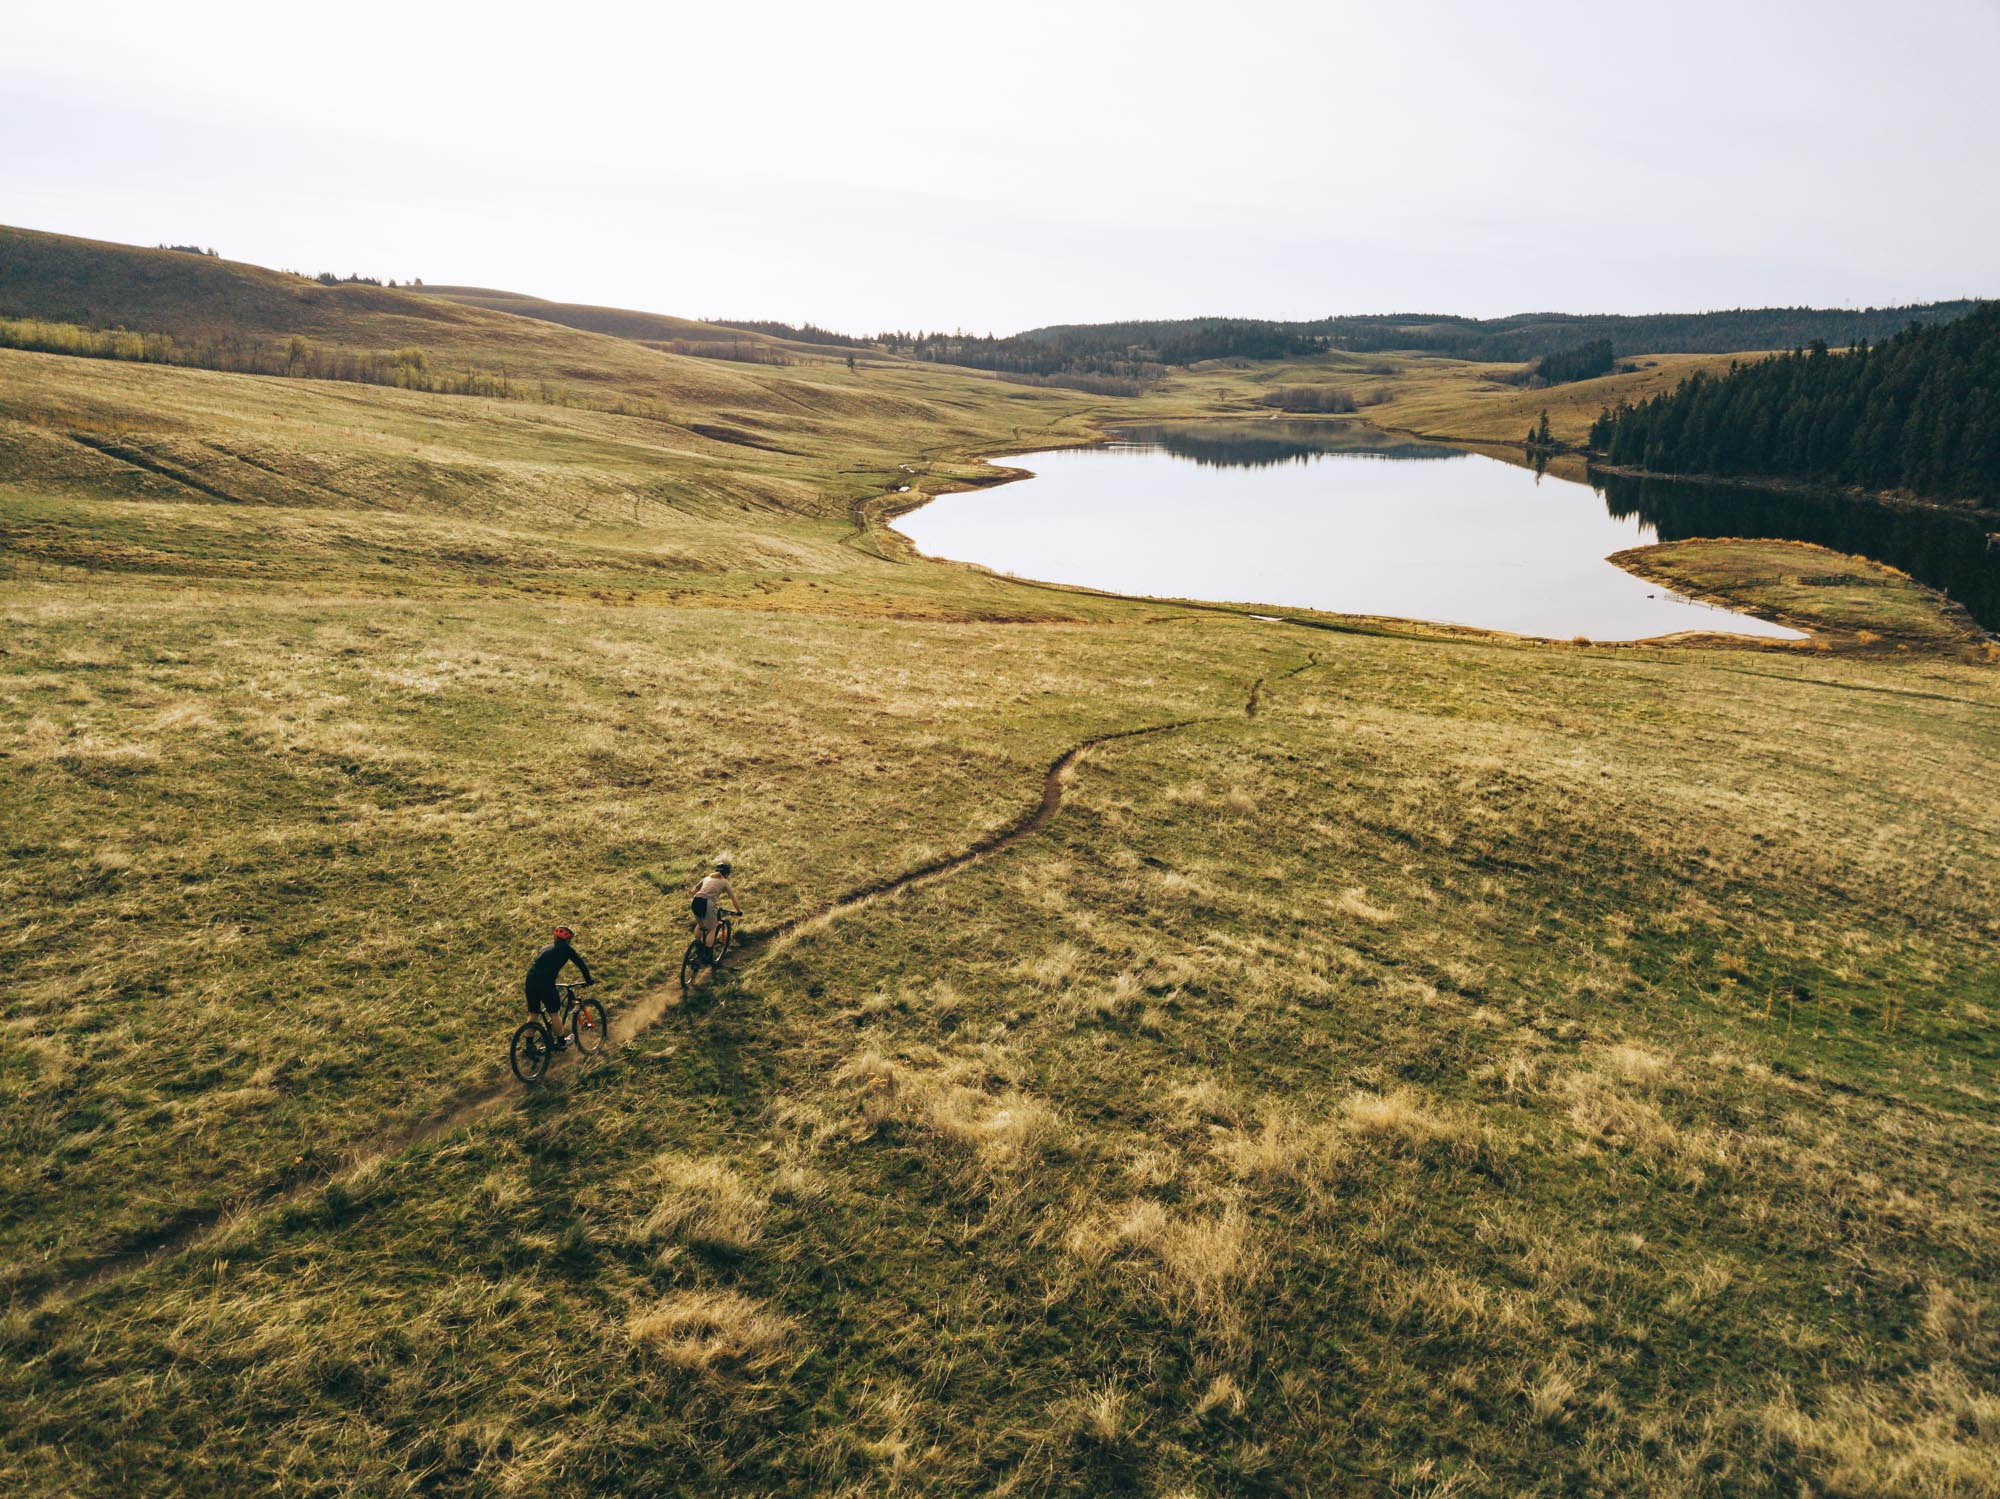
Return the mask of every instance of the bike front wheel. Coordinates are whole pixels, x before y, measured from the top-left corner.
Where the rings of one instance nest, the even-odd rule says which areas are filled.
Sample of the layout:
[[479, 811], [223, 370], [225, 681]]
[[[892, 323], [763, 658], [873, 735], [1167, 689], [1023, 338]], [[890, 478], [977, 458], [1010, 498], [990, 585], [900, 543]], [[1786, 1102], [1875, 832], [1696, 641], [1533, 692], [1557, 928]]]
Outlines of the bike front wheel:
[[522, 1083], [533, 1085], [544, 1076], [554, 1049], [552, 1033], [540, 1021], [529, 1021], [520, 1026], [513, 1035], [510, 1051], [510, 1064], [515, 1075]]
[[718, 966], [729, 948], [732, 938], [732, 925], [728, 920], [722, 920], [717, 923], [711, 966]]
[[579, 1052], [585, 1054], [595, 1054], [604, 1048], [608, 1035], [608, 1024], [602, 1004], [593, 999], [585, 999], [578, 1002], [571, 1021], [571, 1035]]

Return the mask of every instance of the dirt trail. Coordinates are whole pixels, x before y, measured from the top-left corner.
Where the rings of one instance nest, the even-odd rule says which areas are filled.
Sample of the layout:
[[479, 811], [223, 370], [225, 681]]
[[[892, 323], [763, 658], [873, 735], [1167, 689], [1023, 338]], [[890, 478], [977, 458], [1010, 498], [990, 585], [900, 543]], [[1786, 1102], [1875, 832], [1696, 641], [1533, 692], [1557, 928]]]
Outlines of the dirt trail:
[[[497, 1066], [464, 1083], [436, 1108], [372, 1139], [367, 1150], [350, 1155], [336, 1166], [282, 1179], [224, 1205], [183, 1212], [140, 1241], [73, 1265], [69, 1273], [17, 1285], [10, 1305], [33, 1313], [58, 1306], [90, 1289], [199, 1244], [238, 1217], [285, 1206], [376, 1163], [519, 1104], [525, 1090]], [[961, 850], [899, 874], [854, 887], [816, 909], [740, 939], [737, 949], [745, 963], [762, 950], [835, 918], [854, 907], [944, 877], [1042, 831], [1061, 810], [1065, 786], [1077, 765], [1094, 749], [1117, 742], [1232, 721], [1226, 714], [1172, 720], [1094, 735], [1066, 749], [1044, 771], [1039, 803], [1013, 822]], [[620, 1044], [643, 1034], [679, 1004], [676, 984], [662, 984], [611, 1016], [614, 1056]], [[1252, 686], [1242, 710], [1244, 718], [1255, 719], [1261, 707], [1267, 679], [1259, 678]], [[565, 1052], [550, 1069], [551, 1080], [586, 1062]], [[1284, 681], [1317, 664], [1317, 655], [1309, 652], [1306, 660], [1277, 678]]]

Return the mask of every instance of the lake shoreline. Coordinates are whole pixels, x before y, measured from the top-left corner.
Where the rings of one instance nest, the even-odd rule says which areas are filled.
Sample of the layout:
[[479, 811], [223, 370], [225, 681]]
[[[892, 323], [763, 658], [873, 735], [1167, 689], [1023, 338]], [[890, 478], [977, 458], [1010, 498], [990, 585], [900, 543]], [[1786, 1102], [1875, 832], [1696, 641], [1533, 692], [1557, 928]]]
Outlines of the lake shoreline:
[[[1621, 578], [1618, 588], [1583, 582], [1573, 622], [1533, 602], [1539, 590], [1578, 586], [1575, 520], [1562, 519], [1571, 489], [1589, 493], [1579, 479], [1566, 479], [1552, 492], [1534, 475], [1535, 494], [1512, 495], [1523, 510], [1493, 511], [1493, 496], [1464, 486], [1474, 473], [1512, 472], [1508, 485], [1522, 489], [1521, 466], [1460, 445], [1405, 440], [1363, 421], [1285, 423], [1281, 432], [1261, 422], [1171, 423], [1185, 450], [1150, 423], [1105, 430], [1056, 445], [964, 455], [986, 467], [983, 481], [962, 473], [926, 483], [927, 475], [856, 505], [857, 523], [880, 529], [868, 540], [884, 554], [966, 568], [1038, 591], [1266, 618], [1308, 627], [1559, 644], [1631, 645], [1677, 643], [1800, 647], [1808, 641], [1789, 626], [1670, 590], [1655, 605], [1621, 592], [1645, 581], [1609, 561], [1626, 543], [1615, 535], [1582, 541], [1590, 569]], [[1193, 496], [1194, 536], [1206, 535], [1210, 513], [1230, 516], [1220, 532], [1291, 539], [1251, 543], [1254, 565], [1245, 568], [1241, 545], [1228, 557], [1174, 542], [1173, 523], [1189, 525], [1189, 494], [1167, 474], [1140, 477], [1136, 497], [1130, 481], [1104, 492], [1096, 472], [1079, 494], [1075, 465], [1084, 451], [1122, 446], [1149, 462], [1193, 460], [1188, 472], [1244, 467], [1290, 488], [1276, 502], [1298, 504], [1301, 466], [1356, 458], [1370, 460], [1367, 488], [1338, 496], [1366, 520], [1351, 546], [1316, 491], [1307, 496], [1305, 531], [1292, 511], [1263, 510], [1261, 519], [1244, 517], [1239, 507], [1269, 504], [1273, 497], [1209, 488]], [[1044, 538], [1060, 530], [1076, 559], [1105, 553], [1106, 533], [1119, 554], [1151, 532], [1156, 508], [1166, 527], [1161, 569], [1114, 567], [1110, 578], [1077, 577], [1034, 541], [994, 551], [974, 534], [948, 539], [897, 523], [949, 495], [961, 498], [1025, 478], [1047, 478], [1058, 468], [1053, 487], [1003, 519], [990, 510], [978, 527], [988, 535]], [[1406, 483], [1435, 462], [1451, 475], [1438, 502], [1516, 533], [1518, 513], [1526, 541], [1511, 562], [1502, 554], [1490, 568], [1482, 551], [1469, 573], [1463, 547], [1438, 549], [1436, 538], [1452, 530], [1420, 515], [1400, 522], [1417, 528], [1416, 545], [1406, 546], [1379, 526], [1384, 517], [1411, 516], [1407, 502], [1431, 503], [1438, 479]], [[1287, 543], [1316, 558], [1343, 558], [1350, 582], [1308, 564], [1307, 578], [1270, 575], [1266, 555], [1284, 556]], [[1389, 556], [1436, 608], [1382, 608], [1403, 586], [1367, 587], [1381, 572], [1378, 556]], [[1204, 568], [1219, 563], [1215, 576], [1190, 576], [1188, 558], [1199, 555]], [[1545, 555], [1556, 570], [1545, 578], [1509, 570], [1538, 567]], [[1047, 459], [1059, 453], [1073, 465], [1067, 474]], [[1735, 618], [1704, 618], [1711, 607]], [[1330, 469], [1304, 485], [1328, 483]]]

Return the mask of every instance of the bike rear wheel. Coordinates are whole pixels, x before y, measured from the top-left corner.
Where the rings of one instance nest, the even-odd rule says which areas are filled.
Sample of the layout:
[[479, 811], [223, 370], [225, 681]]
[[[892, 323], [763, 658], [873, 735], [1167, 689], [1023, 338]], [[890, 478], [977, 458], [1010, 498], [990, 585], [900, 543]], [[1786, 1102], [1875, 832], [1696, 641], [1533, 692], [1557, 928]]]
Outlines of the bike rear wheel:
[[577, 1003], [571, 1022], [571, 1035], [580, 1053], [594, 1054], [602, 1050], [608, 1037], [608, 1024], [602, 1004], [593, 999], [584, 999]]
[[522, 1083], [532, 1085], [540, 1080], [546, 1072], [550, 1058], [555, 1049], [553, 1036], [549, 1029], [539, 1021], [528, 1021], [516, 1029], [510, 1047], [510, 1064], [515, 1075]]
[[690, 942], [684, 954], [680, 969], [680, 985], [684, 996], [691, 991], [705, 966], [706, 952], [698, 938]]

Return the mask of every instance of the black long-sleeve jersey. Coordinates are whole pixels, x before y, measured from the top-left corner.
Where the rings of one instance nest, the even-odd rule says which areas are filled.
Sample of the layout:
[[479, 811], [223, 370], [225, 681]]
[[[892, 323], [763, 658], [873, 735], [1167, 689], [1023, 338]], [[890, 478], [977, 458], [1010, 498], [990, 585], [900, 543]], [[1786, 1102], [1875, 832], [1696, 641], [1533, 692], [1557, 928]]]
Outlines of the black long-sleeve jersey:
[[536, 955], [526, 975], [526, 988], [531, 992], [545, 992], [553, 988], [566, 963], [575, 963], [585, 983], [592, 982], [591, 975], [586, 963], [570, 944], [563, 942], [552, 942]]

